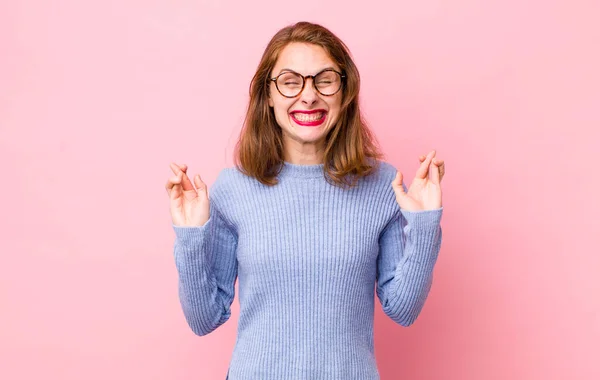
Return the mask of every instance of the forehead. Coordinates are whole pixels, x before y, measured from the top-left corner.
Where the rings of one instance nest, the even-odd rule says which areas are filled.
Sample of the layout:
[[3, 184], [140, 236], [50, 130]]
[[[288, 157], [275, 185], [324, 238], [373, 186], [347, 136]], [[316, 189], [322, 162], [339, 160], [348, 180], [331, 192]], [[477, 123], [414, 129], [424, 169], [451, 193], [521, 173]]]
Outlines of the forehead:
[[332, 67], [340, 71], [338, 66], [321, 46], [305, 43], [290, 43], [281, 50], [277, 61], [273, 69], [272, 73], [277, 75], [283, 68], [293, 70], [304, 75], [309, 75], [314, 74], [327, 67]]

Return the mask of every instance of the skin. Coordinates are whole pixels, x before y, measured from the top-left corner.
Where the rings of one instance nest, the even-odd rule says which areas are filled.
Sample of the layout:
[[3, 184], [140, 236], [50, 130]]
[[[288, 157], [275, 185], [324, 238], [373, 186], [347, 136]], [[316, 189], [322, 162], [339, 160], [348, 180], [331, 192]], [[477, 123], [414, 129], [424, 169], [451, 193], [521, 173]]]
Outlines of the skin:
[[[342, 90], [331, 96], [321, 95], [314, 87], [311, 79], [307, 79], [303, 90], [296, 98], [287, 98], [281, 95], [276, 87], [275, 82], [271, 81], [269, 89], [269, 106], [273, 108], [276, 120], [282, 131], [284, 143], [284, 160], [290, 163], [304, 165], [321, 163], [323, 157], [325, 138], [330, 129], [334, 126], [339, 117], [342, 99]], [[274, 77], [280, 73], [283, 68], [290, 69], [303, 75], [314, 75], [327, 67], [331, 67], [341, 72], [340, 67], [334, 63], [323, 48], [314, 44], [298, 43], [290, 43], [281, 51], [278, 59], [269, 77]], [[327, 111], [326, 121], [317, 127], [307, 127], [296, 124], [290, 116], [290, 112], [296, 110], [314, 110], [323, 109]]]
[[[173, 224], [180, 226], [203, 226], [209, 218], [210, 209], [208, 188], [199, 175], [194, 176], [194, 186], [187, 174], [187, 165], [171, 163], [170, 167], [175, 175], [169, 178], [165, 187], [170, 200], [170, 208]], [[391, 184], [394, 190], [397, 202], [401, 208], [410, 211], [433, 210], [442, 207], [441, 196], [441, 181], [445, 172], [445, 162], [434, 157], [437, 151], [433, 150], [427, 154], [419, 157], [420, 165], [408, 191], [404, 192], [402, 185], [403, 175], [399, 171]]]
[[397, 172], [396, 176], [391, 184], [394, 190], [397, 202], [401, 209], [409, 211], [422, 211], [438, 209], [442, 207], [442, 199], [441, 182], [445, 172], [445, 166], [444, 161], [435, 158], [436, 151], [432, 150], [425, 156], [420, 156], [419, 160], [421, 163], [411, 184], [406, 193], [402, 187], [403, 175], [401, 172]]
[[[296, 98], [284, 98], [277, 90], [273, 81], [270, 86], [269, 106], [273, 108], [276, 120], [282, 131], [284, 138], [284, 160], [290, 163], [305, 165], [322, 163], [324, 141], [328, 131], [335, 125], [340, 113], [342, 90], [333, 96], [324, 96], [317, 92], [312, 85], [312, 79], [308, 79], [304, 89]], [[167, 182], [165, 187], [170, 200], [170, 211], [174, 226], [202, 226], [208, 221], [210, 213], [209, 190], [198, 174], [191, 180], [187, 174], [187, 165], [171, 163], [170, 167], [174, 174]], [[403, 174], [399, 171], [391, 183], [399, 208], [409, 211], [435, 210], [442, 207], [441, 181], [445, 173], [445, 162], [435, 157], [437, 151], [433, 150], [426, 154], [418, 157], [420, 164], [407, 192], [403, 188]], [[341, 70], [329, 57], [323, 48], [311, 44], [293, 43], [284, 47], [270, 77], [276, 76], [282, 68], [291, 69], [303, 75], [313, 75], [327, 67], [332, 67], [339, 71]], [[303, 127], [293, 121], [289, 113], [294, 110], [311, 110], [314, 109], [326, 109], [327, 117], [324, 123], [317, 127]]]

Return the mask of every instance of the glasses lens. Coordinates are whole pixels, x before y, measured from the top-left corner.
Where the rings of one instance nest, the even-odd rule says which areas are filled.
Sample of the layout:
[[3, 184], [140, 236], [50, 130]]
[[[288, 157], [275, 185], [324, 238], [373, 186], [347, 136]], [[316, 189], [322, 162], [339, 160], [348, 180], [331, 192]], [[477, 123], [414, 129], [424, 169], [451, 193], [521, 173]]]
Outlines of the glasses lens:
[[[314, 78], [314, 83], [319, 92], [324, 95], [332, 95], [338, 92], [342, 84], [340, 75], [334, 71], [323, 71]], [[277, 87], [283, 96], [294, 97], [301, 92], [303, 85], [303, 77], [296, 73], [291, 72], [287, 72], [280, 75], [277, 80]]]
[[303, 79], [300, 75], [294, 73], [288, 72], [279, 76], [277, 80], [277, 87], [281, 93], [285, 96], [295, 96], [299, 94], [302, 89]]
[[315, 79], [315, 84], [318, 90], [324, 95], [331, 95], [336, 93], [340, 89], [341, 83], [341, 77], [337, 72], [333, 71], [324, 71], [318, 75]]

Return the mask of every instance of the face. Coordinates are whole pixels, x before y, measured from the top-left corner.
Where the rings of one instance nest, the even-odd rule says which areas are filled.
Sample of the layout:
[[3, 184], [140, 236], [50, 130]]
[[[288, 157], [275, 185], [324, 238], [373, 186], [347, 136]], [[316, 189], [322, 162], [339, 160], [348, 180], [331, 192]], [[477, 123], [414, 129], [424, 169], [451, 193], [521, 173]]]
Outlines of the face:
[[[317, 157], [323, 152], [325, 137], [338, 119], [340, 112], [343, 88], [333, 95], [325, 96], [319, 93], [313, 85], [313, 78], [307, 79], [304, 88], [300, 94], [293, 98], [287, 98], [280, 94], [274, 81], [271, 81], [270, 86], [269, 106], [273, 108], [276, 121], [283, 131], [284, 149], [288, 160], [298, 157], [308, 158], [312, 156]], [[341, 73], [340, 67], [334, 63], [323, 48], [317, 45], [302, 43], [290, 43], [282, 50], [270, 76], [271, 78], [276, 76], [286, 69], [292, 70], [302, 75], [314, 75], [326, 68], [332, 68]], [[307, 112], [319, 111], [315, 113], [307, 113]]]

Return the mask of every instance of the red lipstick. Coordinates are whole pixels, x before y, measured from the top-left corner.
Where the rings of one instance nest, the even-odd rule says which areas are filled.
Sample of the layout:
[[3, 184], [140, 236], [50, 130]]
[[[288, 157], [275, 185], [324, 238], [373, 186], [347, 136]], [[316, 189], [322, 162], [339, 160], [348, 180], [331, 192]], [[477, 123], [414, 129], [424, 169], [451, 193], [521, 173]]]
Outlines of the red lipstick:
[[[309, 127], [321, 125], [325, 120], [327, 115], [327, 111], [323, 109], [316, 109], [314, 110], [297, 110], [290, 112], [290, 115], [296, 124], [303, 126], [307, 126]], [[299, 120], [295, 115], [296, 114], [311, 115], [317, 113], [322, 113], [321, 117], [315, 120], [311, 118]]]

